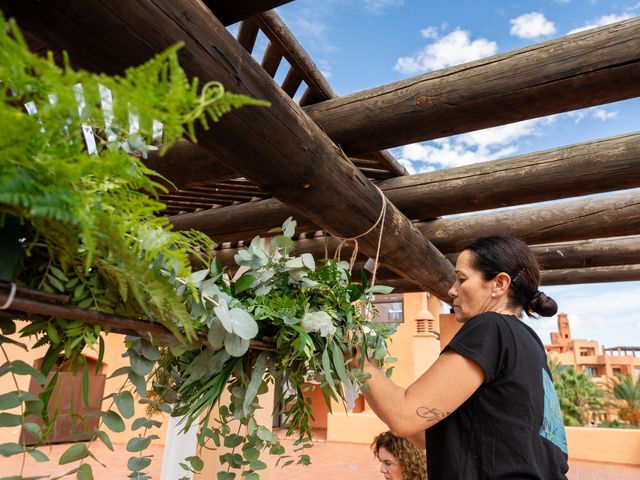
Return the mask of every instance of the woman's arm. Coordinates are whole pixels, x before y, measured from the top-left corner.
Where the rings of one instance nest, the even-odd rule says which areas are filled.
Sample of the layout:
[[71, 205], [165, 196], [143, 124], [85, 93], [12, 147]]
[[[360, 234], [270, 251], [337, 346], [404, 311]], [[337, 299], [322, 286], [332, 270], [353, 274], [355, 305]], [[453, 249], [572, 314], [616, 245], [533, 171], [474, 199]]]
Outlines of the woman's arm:
[[396, 435], [404, 437], [412, 437], [437, 423], [455, 410], [471, 396], [484, 382], [484, 374], [480, 366], [475, 362], [451, 350], [446, 350], [428, 370], [407, 389], [397, 386], [378, 368], [365, 360], [364, 371], [372, 376], [365, 383], [370, 387], [363, 390], [365, 398], [378, 417], [385, 422]]

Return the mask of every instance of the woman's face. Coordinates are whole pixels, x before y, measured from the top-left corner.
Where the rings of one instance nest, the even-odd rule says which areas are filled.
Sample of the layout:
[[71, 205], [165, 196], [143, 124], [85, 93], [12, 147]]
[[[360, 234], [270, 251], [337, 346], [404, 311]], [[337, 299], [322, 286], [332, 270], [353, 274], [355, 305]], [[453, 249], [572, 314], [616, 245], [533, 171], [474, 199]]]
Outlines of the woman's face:
[[448, 293], [452, 300], [456, 322], [463, 323], [481, 313], [494, 310], [498, 302], [492, 295], [494, 293], [495, 283], [493, 280], [485, 280], [482, 272], [473, 267], [473, 261], [475, 258], [475, 253], [469, 250], [464, 250], [458, 257], [455, 268], [457, 279], [450, 289]]
[[385, 480], [404, 480], [401, 466], [397, 458], [386, 449], [383, 447], [378, 448], [378, 458], [381, 464], [380, 471], [384, 476]]

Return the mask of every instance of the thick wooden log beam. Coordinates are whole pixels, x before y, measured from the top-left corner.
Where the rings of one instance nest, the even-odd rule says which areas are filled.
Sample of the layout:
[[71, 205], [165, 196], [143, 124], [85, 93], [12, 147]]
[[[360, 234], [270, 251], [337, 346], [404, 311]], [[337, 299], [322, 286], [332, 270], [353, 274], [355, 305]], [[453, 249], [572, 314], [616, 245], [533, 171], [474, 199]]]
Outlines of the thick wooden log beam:
[[564, 285], [594, 283], [603, 283], [629, 281], [636, 281], [640, 280], [640, 263], [635, 265], [613, 266], [585, 268], [552, 270], [541, 271], [541, 285]]
[[[547, 270], [541, 271], [541, 286], [562, 285], [568, 285], [633, 281], [640, 281], [640, 264], [623, 266], [599, 267], [577, 269]], [[423, 290], [408, 280], [400, 278], [382, 278], [378, 283], [394, 287], [394, 293], [404, 293], [419, 292]]]
[[244, 0], [240, 1], [236, 0], [204, 0], [204, 2], [211, 10], [221, 23], [226, 26], [254, 16], [290, 2], [293, 0]]
[[631, 235], [636, 235], [640, 230], [640, 192], [632, 192], [554, 203], [541, 206], [523, 207], [490, 213], [467, 215], [416, 224], [417, 228], [438, 248], [446, 254], [459, 251], [476, 238], [494, 235], [511, 235], [519, 238], [529, 244], [537, 244]]
[[533, 252], [538, 260], [541, 270], [570, 269], [640, 264], [640, 235], [633, 235], [628, 237], [607, 238], [539, 245], [530, 246]]
[[[386, 210], [380, 254], [388, 267], [437, 295], [444, 295], [455, 275], [451, 265], [391, 203], [382, 203], [381, 194], [331, 141], [273, 81], [199, 0], [128, 1], [124, 0], [54, 0], [44, 3], [33, 0], [3, 0], [0, 5], [9, 6], [21, 25], [41, 38], [59, 41], [58, 47], [66, 49], [80, 66], [86, 62], [105, 70], [117, 71], [151, 56], [180, 40], [185, 44], [180, 52], [181, 64], [190, 76], [197, 76], [201, 81], [218, 80], [230, 91], [268, 100], [272, 105], [268, 108], [242, 108], [226, 115], [210, 130], [198, 133], [200, 144], [212, 152], [221, 153], [225, 163], [284, 202], [295, 206], [309, 219], [334, 234], [349, 238], [369, 231], [378, 221], [382, 208]], [[375, 256], [381, 225], [359, 239], [360, 248], [370, 256]]]
[[201, 147], [186, 140], [179, 140], [161, 157], [158, 151], [152, 151], [144, 161], [145, 165], [161, 174], [178, 188], [190, 187], [204, 185], [241, 177], [243, 176], [219, 161], [215, 154]]
[[556, 39], [466, 64], [438, 71], [305, 107], [305, 111], [350, 155], [428, 140], [630, 98], [640, 96], [640, 17], [626, 21]]
[[[395, 178], [380, 182], [379, 186], [391, 202], [410, 218], [422, 219], [522, 204], [553, 200], [640, 186], [640, 133], [633, 133], [514, 157], [461, 167]], [[250, 206], [240, 205], [172, 217], [172, 221], [177, 228], [198, 228], [220, 242], [246, 240], [282, 224], [283, 219], [295, 214], [293, 209], [274, 199], [253, 202]], [[316, 230], [315, 226], [305, 218], [296, 216], [301, 231]]]

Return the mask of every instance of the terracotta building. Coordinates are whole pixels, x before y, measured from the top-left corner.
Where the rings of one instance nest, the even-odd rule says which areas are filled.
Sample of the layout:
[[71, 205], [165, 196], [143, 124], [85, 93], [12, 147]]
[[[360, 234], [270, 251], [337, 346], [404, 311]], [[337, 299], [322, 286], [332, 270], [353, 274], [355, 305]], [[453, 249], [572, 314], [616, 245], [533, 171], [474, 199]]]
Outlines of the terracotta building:
[[640, 346], [619, 346], [608, 348], [600, 347], [598, 341], [581, 339], [572, 339], [569, 321], [567, 313], [558, 313], [558, 331], [551, 333], [551, 344], [545, 347], [550, 356], [566, 366], [572, 366], [579, 372], [585, 372], [599, 381], [605, 382], [616, 374], [631, 374], [635, 380], [640, 374]]

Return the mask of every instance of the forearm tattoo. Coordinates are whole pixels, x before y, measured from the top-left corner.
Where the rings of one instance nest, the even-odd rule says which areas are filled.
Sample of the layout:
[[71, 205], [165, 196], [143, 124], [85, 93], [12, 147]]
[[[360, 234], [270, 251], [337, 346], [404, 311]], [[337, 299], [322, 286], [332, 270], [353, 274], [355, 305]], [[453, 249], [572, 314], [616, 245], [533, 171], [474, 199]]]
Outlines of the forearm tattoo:
[[417, 415], [425, 420], [430, 423], [433, 422], [437, 422], [447, 417], [451, 412], [449, 411], [442, 411], [435, 408], [425, 407], [419, 407], [416, 411]]

